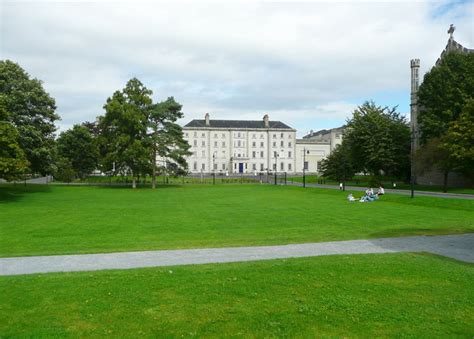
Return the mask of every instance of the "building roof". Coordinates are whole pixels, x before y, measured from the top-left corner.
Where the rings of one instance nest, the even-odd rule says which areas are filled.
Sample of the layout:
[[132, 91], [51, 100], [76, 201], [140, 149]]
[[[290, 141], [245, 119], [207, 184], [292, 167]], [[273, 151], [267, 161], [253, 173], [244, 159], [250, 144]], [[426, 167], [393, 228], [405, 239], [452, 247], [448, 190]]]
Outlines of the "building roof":
[[445, 54], [450, 52], [453, 51], [457, 51], [463, 53], [474, 53], [474, 49], [470, 49], [465, 47], [456, 41], [451, 37], [452, 38], [449, 38], [448, 42], [445, 48], [436, 62], [435, 64], [437, 67], [440, 63]]
[[[209, 120], [209, 125], [206, 125], [205, 119], [199, 120], [200, 119], [195, 119], [186, 124], [183, 128], [223, 128], [246, 129], [266, 129], [265, 125], [263, 120], [258, 120], [257, 121], [251, 120]], [[280, 121], [269, 121], [269, 129], [293, 129], [287, 125]]]
[[312, 131], [308, 134], [304, 136], [303, 135], [303, 139], [306, 139], [322, 135], [325, 135], [333, 131], [340, 130], [345, 128], [345, 126], [340, 126], [342, 127], [339, 127], [331, 129], [328, 130], [324, 129], [317, 131], [314, 132]]

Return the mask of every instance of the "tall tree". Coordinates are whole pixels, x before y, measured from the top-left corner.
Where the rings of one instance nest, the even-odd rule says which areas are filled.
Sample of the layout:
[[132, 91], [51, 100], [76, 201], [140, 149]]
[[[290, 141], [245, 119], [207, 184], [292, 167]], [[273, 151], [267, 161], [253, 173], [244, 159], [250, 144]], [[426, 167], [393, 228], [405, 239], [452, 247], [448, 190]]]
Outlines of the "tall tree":
[[474, 53], [464, 54], [456, 51], [452, 51], [444, 56], [439, 65], [431, 69], [424, 77], [424, 79], [418, 91], [418, 103], [421, 108], [418, 117], [421, 141], [425, 143], [431, 138], [438, 138], [443, 136], [447, 131], [452, 121], [456, 121], [459, 117], [466, 102], [474, 97]]
[[184, 117], [181, 111], [182, 105], [176, 102], [173, 97], [169, 97], [168, 99], [155, 105], [148, 115], [148, 120], [149, 134], [151, 149], [152, 179], [152, 187], [156, 188], [157, 161], [157, 157], [161, 157], [165, 162], [165, 166], [161, 166], [162, 170], [176, 174], [185, 172], [187, 168], [187, 163], [185, 157], [190, 154], [189, 150], [190, 146], [184, 138], [181, 126], [176, 123], [178, 119]]
[[[58, 154], [60, 157], [69, 159], [72, 170], [73, 169], [76, 176], [83, 178], [89, 174], [95, 169], [97, 168], [98, 154], [97, 147], [93, 137], [90, 132], [89, 129], [81, 125], [74, 125], [72, 129], [66, 131], [60, 134], [57, 143]], [[63, 161], [62, 163], [67, 163]]]
[[347, 143], [343, 141], [342, 144], [338, 145], [328, 157], [321, 162], [321, 170], [324, 177], [330, 178], [342, 183], [345, 191], [345, 182], [354, 176], [356, 172], [355, 166], [352, 157], [351, 152], [349, 148]]
[[447, 131], [441, 139], [441, 148], [450, 155], [451, 166], [456, 170], [463, 173], [473, 180], [474, 176], [474, 98], [471, 98], [466, 102], [458, 119], [450, 123]]
[[346, 130], [343, 142], [351, 154], [356, 171], [361, 171], [368, 172], [376, 176], [382, 172], [386, 175], [391, 175], [399, 177], [406, 177], [409, 169], [410, 139], [410, 131], [405, 118], [396, 112], [396, 107], [392, 108], [378, 106], [373, 102], [366, 102], [354, 111], [352, 118], [347, 121]]
[[121, 91], [116, 91], [112, 97], [108, 98], [104, 108], [106, 112], [104, 116], [99, 117], [99, 126], [101, 133], [99, 140], [102, 157], [102, 166], [112, 168], [112, 163], [114, 163], [116, 172], [121, 171], [129, 171], [132, 176], [132, 187], [136, 189], [136, 180], [139, 175], [151, 171], [150, 158], [150, 141], [147, 137], [148, 122], [147, 117], [149, 113], [153, 108], [152, 97], [151, 99], [152, 91], [148, 89], [137, 79], [133, 78], [127, 82], [125, 88]]
[[449, 174], [454, 168], [452, 159], [450, 153], [443, 146], [439, 138], [431, 138], [424, 143], [417, 151], [415, 156], [416, 166], [418, 170], [421, 174], [436, 169], [440, 171], [443, 175], [443, 191], [447, 193], [448, 180]]
[[17, 64], [11, 61], [8, 60], [4, 61], [0, 61], [0, 105], [4, 111], [9, 112], [7, 120], [16, 130], [18, 134], [18, 144], [24, 153], [29, 165], [28, 171], [35, 173], [45, 174], [52, 173], [54, 166], [54, 133], [56, 129], [54, 122], [60, 118], [55, 112], [56, 107], [54, 99], [43, 89], [42, 82], [36, 79], [31, 79], [29, 75]]

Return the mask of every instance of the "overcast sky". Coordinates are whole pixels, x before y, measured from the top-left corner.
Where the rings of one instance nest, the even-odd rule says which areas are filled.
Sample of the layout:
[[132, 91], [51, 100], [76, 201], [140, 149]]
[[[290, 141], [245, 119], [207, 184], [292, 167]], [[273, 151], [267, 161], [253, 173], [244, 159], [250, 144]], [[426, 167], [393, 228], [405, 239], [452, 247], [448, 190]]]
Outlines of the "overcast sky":
[[163, 100], [172, 95], [183, 105], [183, 124], [208, 112], [212, 119], [237, 119], [260, 120], [266, 112], [272, 120], [280, 120], [297, 129], [299, 137], [308, 131], [341, 126], [356, 106], [371, 98], [381, 105], [399, 105], [399, 112], [409, 113], [410, 58], [420, 58], [422, 74], [430, 69], [445, 46], [448, 38], [446, 31], [451, 23], [456, 25], [455, 39], [466, 47], [474, 48], [474, 1], [462, 1], [326, 2], [318, 1], [236, 1], [228, 3], [223, 1], [161, 1], [157, 2], [133, 1], [32, 1], [28, 2], [0, 0], [0, 59], [9, 59], [18, 63], [32, 76], [44, 81], [44, 87], [56, 100], [61, 120], [58, 124], [62, 130], [104, 113], [102, 106], [115, 90], [123, 88], [129, 78], [137, 77], [154, 92], [154, 100]]

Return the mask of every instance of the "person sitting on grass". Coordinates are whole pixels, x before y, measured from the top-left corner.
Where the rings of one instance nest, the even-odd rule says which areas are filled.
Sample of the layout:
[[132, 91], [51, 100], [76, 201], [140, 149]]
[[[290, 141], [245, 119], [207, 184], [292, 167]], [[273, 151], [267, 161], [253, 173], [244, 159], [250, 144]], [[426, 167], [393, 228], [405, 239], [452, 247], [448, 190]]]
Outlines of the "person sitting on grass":
[[381, 184], [376, 194], [378, 197], [385, 194], [384, 189], [382, 185]]
[[352, 202], [358, 200], [351, 194], [349, 194], [347, 198], [348, 200], [348, 201]]

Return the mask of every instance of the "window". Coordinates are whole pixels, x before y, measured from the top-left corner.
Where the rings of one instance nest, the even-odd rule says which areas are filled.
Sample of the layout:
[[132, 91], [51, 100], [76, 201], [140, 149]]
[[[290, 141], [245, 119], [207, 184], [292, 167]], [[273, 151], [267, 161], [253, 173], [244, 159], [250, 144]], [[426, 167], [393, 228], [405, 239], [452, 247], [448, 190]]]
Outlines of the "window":
[[185, 136], [188, 137], [188, 133], [186, 131]]
[[218, 170], [217, 169], [218, 164], [214, 163], [214, 170]]
[[202, 157], [205, 158], [205, 151], [203, 149], [202, 153]]
[[205, 133], [202, 133], [202, 137], [205, 137]]
[[237, 165], [238, 164], [234, 163], [234, 169], [237, 169]]
[[222, 143], [222, 147], [225, 147], [226, 144], [224, 140]]
[[256, 153], [254, 150], [252, 153], [252, 157], [255, 158], [256, 158]]
[[252, 142], [252, 147], [256, 147], [256, 142]]
[[262, 159], [264, 156], [264, 152], [262, 151], [260, 153]]
[[218, 143], [216, 140], [214, 143], [214, 147], [218, 147]]
[[335, 137], [336, 139], [340, 139], [340, 134], [338, 133], [336, 133]]
[[276, 134], [273, 134], [273, 139], [277, 138], [276, 137]]
[[197, 146], [197, 140], [194, 140], [194, 146], [198, 147]]
[[254, 133], [252, 136], [253, 140], [254, 139], [256, 138], [256, 134]]
[[238, 154], [238, 158], [241, 158], [241, 154]]
[[291, 134], [288, 134], [288, 139], [291, 139], [292, 138]]
[[197, 132], [195, 130], [194, 135], [194, 137], [197, 137]]
[[255, 170], [257, 169], [256, 164], [252, 164], [252, 169]]
[[223, 163], [222, 166], [222, 170], [225, 170], [226, 168], [225, 163]]
[[288, 142], [288, 147], [292, 147], [292, 143], [290, 142]]
[[276, 142], [273, 142], [273, 146], [275, 149], [276, 145]]
[[308, 170], [309, 167], [308, 162], [309, 161], [305, 161], [304, 164], [304, 170]]
[[280, 168], [283, 172], [284, 168], [284, 164], [282, 161], [280, 164]]
[[202, 163], [201, 170], [205, 170], [205, 165], [206, 164]]
[[288, 158], [291, 158], [292, 157], [292, 153], [290, 150], [288, 153]]
[[261, 134], [260, 137], [260, 139], [264, 139], [264, 134]]
[[284, 138], [284, 133], [281, 133], [281, 138]]
[[238, 147], [242, 146], [241, 145], [241, 141], [239, 139], [238, 143]]
[[238, 133], [238, 137], [240, 138], [241, 137], [241, 133]]
[[223, 138], [225, 138], [225, 134], [223, 132], [222, 137]]
[[202, 145], [204, 148], [205, 144], [205, 141], [202, 141]]
[[264, 142], [260, 142], [260, 147], [264, 147]]
[[274, 165], [272, 166], [274, 171], [276, 171], [276, 164], [272, 164]]
[[288, 170], [291, 171], [292, 170], [292, 166], [290, 162], [288, 165]]
[[197, 162], [194, 162], [193, 165], [193, 169], [196, 170], [197, 170]]
[[222, 152], [223, 157], [225, 158], [226, 152], [224, 149]]
[[321, 166], [321, 161], [319, 161], [317, 162], [317, 166], [316, 170], [319, 171], [319, 169]]
[[281, 141], [280, 146], [283, 147], [284, 147], [284, 141]]
[[264, 169], [264, 165], [262, 162], [260, 165], [260, 171], [263, 171]]
[[214, 138], [218, 138], [217, 132], [215, 135], [214, 133]]

